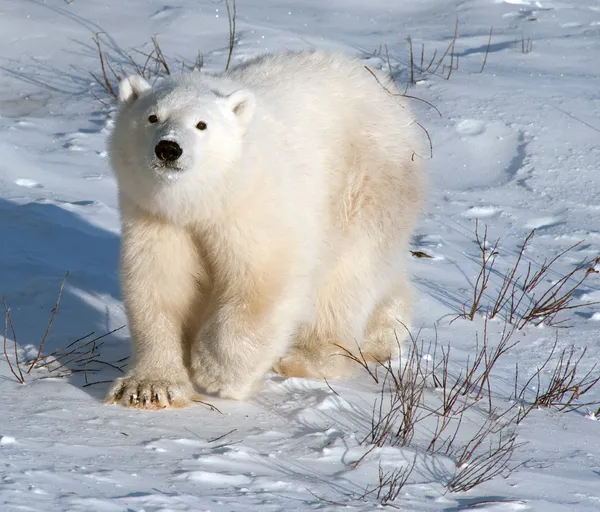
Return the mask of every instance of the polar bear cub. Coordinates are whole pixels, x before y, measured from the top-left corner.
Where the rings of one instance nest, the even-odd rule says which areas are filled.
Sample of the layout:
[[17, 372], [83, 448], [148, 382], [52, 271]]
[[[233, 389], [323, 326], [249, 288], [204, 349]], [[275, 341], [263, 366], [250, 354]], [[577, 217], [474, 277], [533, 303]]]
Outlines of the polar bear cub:
[[164, 81], [154, 90], [139, 75], [126, 78], [119, 86], [120, 109], [109, 142], [110, 161], [117, 178], [122, 219], [121, 282], [133, 345], [132, 369], [109, 390], [107, 402], [142, 408], [186, 407], [199, 390], [228, 398], [247, 399], [259, 388], [267, 371], [274, 370], [285, 376], [339, 378], [348, 375], [355, 364], [343, 355], [360, 350], [373, 360], [393, 358], [411, 315], [411, 288], [405, 272], [409, 239], [422, 204], [424, 185], [422, 137], [404, 99], [388, 76], [368, 71], [360, 60], [339, 54], [312, 51], [261, 56], [219, 75], [192, 73]]

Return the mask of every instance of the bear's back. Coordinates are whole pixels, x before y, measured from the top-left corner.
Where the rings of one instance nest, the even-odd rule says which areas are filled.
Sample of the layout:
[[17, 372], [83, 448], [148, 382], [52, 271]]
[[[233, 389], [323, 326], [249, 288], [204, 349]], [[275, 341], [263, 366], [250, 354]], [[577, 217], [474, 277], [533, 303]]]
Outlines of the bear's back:
[[[313, 101], [318, 97], [334, 99], [346, 96], [357, 99], [364, 95], [368, 95], [371, 103], [380, 99], [389, 104], [389, 97], [385, 98], [385, 92], [381, 86], [389, 80], [385, 77], [376, 78], [364, 68], [361, 60], [339, 53], [314, 50], [296, 52], [292, 51], [263, 55], [250, 60], [224, 73], [222, 77], [230, 79], [258, 92], [267, 92], [275, 99], [280, 94], [294, 97], [299, 100], [304, 97], [310, 97]], [[376, 83], [379, 79], [381, 84]]]
[[331, 135], [334, 139], [353, 127], [368, 131], [381, 129], [400, 140], [414, 140], [414, 131], [408, 127], [413, 124], [411, 111], [401, 93], [387, 74], [366, 67], [360, 59], [339, 53], [314, 50], [295, 52], [290, 51], [259, 56], [233, 68], [217, 77], [232, 83], [236, 83], [253, 91], [257, 99], [258, 111], [271, 119], [275, 119], [289, 130], [297, 132], [311, 130], [317, 138]]
[[348, 78], [355, 72], [358, 64], [357, 60], [338, 53], [328, 53], [314, 50], [295, 52], [291, 51], [262, 55], [249, 60], [222, 74], [231, 78], [252, 87], [270, 86], [270, 87], [297, 81], [301, 76], [302, 82], [329, 78], [338, 75]]

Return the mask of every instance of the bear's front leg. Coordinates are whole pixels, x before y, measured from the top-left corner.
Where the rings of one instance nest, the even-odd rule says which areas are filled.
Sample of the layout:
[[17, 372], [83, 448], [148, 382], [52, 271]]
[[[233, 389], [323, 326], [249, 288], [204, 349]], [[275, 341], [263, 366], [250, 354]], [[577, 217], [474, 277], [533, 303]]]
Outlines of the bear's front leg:
[[146, 215], [131, 208], [124, 213], [121, 253], [121, 283], [132, 340], [132, 365], [126, 376], [116, 380], [105, 399], [109, 403], [118, 403], [125, 406], [149, 409], [159, 409], [167, 407], [186, 407], [196, 395], [185, 363], [189, 363], [189, 346], [185, 346], [185, 327], [191, 316], [202, 314], [195, 310], [201, 305], [199, 283], [202, 278], [202, 265], [191, 236], [182, 229]]
[[273, 270], [271, 277], [263, 274], [253, 279], [247, 275], [233, 286], [221, 295], [210, 318], [202, 329], [192, 352], [193, 380], [205, 391], [226, 398], [241, 400], [247, 399], [259, 389], [265, 376], [275, 361], [287, 351], [298, 323], [297, 318], [300, 308], [298, 302], [298, 289], [285, 283], [285, 279], [278, 280], [283, 274]]

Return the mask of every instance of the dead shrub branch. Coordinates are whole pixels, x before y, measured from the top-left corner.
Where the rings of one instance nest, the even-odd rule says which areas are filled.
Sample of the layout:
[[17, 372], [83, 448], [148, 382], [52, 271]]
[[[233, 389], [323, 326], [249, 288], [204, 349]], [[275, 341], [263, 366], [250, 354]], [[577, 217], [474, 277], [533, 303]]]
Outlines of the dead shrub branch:
[[[100, 65], [101, 74], [91, 73], [92, 76], [106, 94], [116, 99], [118, 95], [118, 83], [125, 77], [131, 74], [136, 74], [151, 82], [172, 75], [174, 64], [169, 62], [156, 35], [150, 38], [150, 50], [145, 50], [141, 48], [133, 48], [128, 51], [117, 49], [110, 53], [105, 50], [100, 37], [102, 33], [97, 33], [92, 39], [97, 49]], [[190, 62], [185, 59], [180, 60], [179, 66], [182, 73], [189, 71], [198, 71], [202, 69], [204, 62], [203, 54], [199, 51], [194, 60]]]
[[[77, 373], [83, 373], [86, 386], [96, 384], [88, 380], [88, 375], [100, 373], [102, 367], [110, 367], [122, 373], [128, 357], [115, 361], [107, 361], [101, 358], [100, 349], [103, 343], [101, 340], [125, 327], [121, 326], [97, 337], [90, 339], [95, 333], [91, 332], [48, 354], [44, 355], [43, 350], [58, 312], [62, 295], [67, 277], [67, 273], [62, 281], [52, 313], [44, 334], [36, 350], [35, 354], [30, 360], [24, 361], [20, 360], [16, 331], [6, 299], [3, 296], [3, 303], [5, 311], [4, 348], [4, 355], [10, 370], [19, 384], [26, 384], [29, 378], [35, 380], [53, 378], [60, 378]], [[12, 334], [13, 349], [14, 353], [12, 358], [8, 350], [8, 332], [9, 326]], [[25, 372], [21, 369], [23, 365], [27, 366]], [[47, 373], [41, 374], [42, 370]]]
[[236, 34], [236, 19], [237, 15], [236, 0], [225, 0], [226, 7], [228, 16], [229, 28], [229, 45], [227, 62], [225, 68], [226, 72], [229, 69], [230, 65], [235, 44]]
[[583, 243], [579, 242], [566, 249], [550, 260], [545, 260], [535, 271], [531, 262], [523, 271], [524, 255], [534, 236], [534, 230], [527, 236], [519, 251], [516, 260], [505, 274], [500, 288], [491, 304], [484, 305], [483, 300], [489, 285], [490, 276], [495, 272], [494, 266], [499, 253], [498, 249], [499, 239], [494, 243], [490, 250], [487, 238], [487, 225], [482, 239], [479, 233], [479, 225], [476, 220], [475, 235], [481, 261], [470, 304], [465, 304], [463, 313], [458, 316], [474, 321], [476, 313], [484, 309], [488, 318], [492, 319], [501, 314], [509, 324], [514, 325], [518, 331], [529, 325], [538, 326], [542, 324], [551, 327], [564, 327], [565, 320], [557, 320], [559, 314], [596, 304], [596, 302], [573, 304], [576, 292], [591, 275], [599, 273], [595, 268], [600, 262], [600, 257], [585, 258], [566, 274], [555, 280], [549, 278], [557, 273], [554, 268], [556, 263]]
[[[437, 338], [427, 347], [412, 336], [402, 351], [402, 360], [398, 366], [389, 361], [368, 363], [363, 353], [346, 351], [344, 355], [361, 366], [378, 386], [378, 394], [374, 401], [368, 430], [359, 443], [367, 448], [353, 465], [358, 467], [375, 449], [390, 446], [407, 447], [425, 455], [449, 457], [455, 463], [455, 470], [445, 487], [452, 492], [465, 492], [498, 476], [508, 476], [526, 462], [514, 461], [516, 453], [523, 443], [518, 442], [518, 426], [534, 408], [553, 408], [558, 411], [568, 412], [591, 406], [596, 407], [600, 402], [582, 400], [600, 382], [600, 374], [594, 365], [587, 371], [580, 370], [588, 350], [577, 352], [573, 346], [558, 352], [558, 336], [550, 354], [522, 386], [516, 368], [514, 397], [507, 397], [494, 388], [493, 375], [504, 355], [519, 344], [517, 324], [506, 323], [501, 331], [491, 334], [487, 318], [482, 331], [476, 332], [475, 353], [459, 364], [453, 360], [451, 345], [441, 345]], [[405, 485], [414, 469], [414, 464], [396, 471], [380, 473], [379, 483], [362, 496], [375, 496], [382, 505], [392, 503], [397, 489]], [[550, 369], [550, 376], [545, 386], [543, 376]], [[531, 383], [536, 383], [534, 396], [530, 396]], [[474, 433], [472, 427], [477, 421], [480, 426]], [[479, 245], [484, 245], [484, 236]]]

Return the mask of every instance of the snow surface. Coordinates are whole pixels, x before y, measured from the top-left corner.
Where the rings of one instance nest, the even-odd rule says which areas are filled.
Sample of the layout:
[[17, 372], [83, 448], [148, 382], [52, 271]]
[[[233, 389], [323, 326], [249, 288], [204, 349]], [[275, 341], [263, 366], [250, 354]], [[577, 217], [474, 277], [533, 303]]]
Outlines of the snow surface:
[[[416, 99], [413, 106], [433, 141], [430, 202], [416, 232], [414, 248], [433, 257], [413, 260], [418, 296], [415, 324], [420, 339], [451, 344], [457, 370], [473, 353], [482, 320], [448, 322], [470, 297], [479, 266], [474, 233], [475, 218], [488, 225], [490, 238], [500, 237], [496, 268], [505, 272], [531, 228], [537, 233], [524, 258], [535, 266], [581, 240], [586, 241], [559, 261], [554, 278], [569, 272], [580, 259], [597, 255], [600, 241], [600, 2], [596, 0], [239, 0], [234, 63], [264, 51], [321, 47], [363, 55], [369, 66], [387, 67], [386, 46], [397, 81], [409, 83], [408, 34], [412, 37], [417, 61], [424, 43], [426, 61], [436, 48], [439, 58], [452, 38], [457, 14], [459, 68], [448, 78], [424, 72], [407, 92], [437, 105], [443, 116]], [[568, 413], [536, 409], [519, 427], [518, 470], [506, 478], [499, 477], [465, 493], [447, 493], [444, 485], [456, 469], [447, 457], [425, 457], [415, 446], [374, 449], [356, 469], [352, 464], [367, 451], [364, 444], [378, 387], [363, 373], [350, 381], [326, 383], [269, 375], [262, 391], [246, 404], [207, 398], [222, 414], [199, 404], [184, 410], [149, 412], [104, 405], [99, 401], [117, 370], [109, 365], [96, 365], [93, 374], [48, 380], [48, 371], [36, 370], [19, 385], [0, 356], [0, 510], [5, 511], [205, 511], [376, 510], [376, 499], [353, 499], [376, 483], [379, 465], [387, 471], [416, 461], [413, 473], [394, 504], [402, 510], [573, 511], [600, 510], [600, 425], [587, 410]], [[56, 319], [43, 351], [47, 354], [92, 331], [99, 336], [126, 323], [118, 287], [117, 262], [119, 227], [115, 181], [108, 168], [105, 143], [115, 105], [89, 73], [101, 71], [92, 37], [99, 32], [107, 50], [141, 48], [155, 34], [168, 58], [193, 60], [200, 49], [208, 71], [223, 69], [227, 58], [228, 24], [225, 3], [214, 0], [102, 0], [2, 0], [0, 11], [0, 287], [11, 309], [21, 360], [36, 354], [65, 272], [70, 272]], [[500, 400], [509, 401], [516, 361], [522, 375], [530, 374], [546, 359], [556, 338], [553, 328], [529, 328], [519, 334], [520, 342], [501, 359], [492, 378]], [[600, 360], [599, 305], [591, 305], [572, 313], [569, 329], [559, 330], [559, 349], [575, 344], [577, 354], [589, 347], [581, 368], [586, 371]], [[107, 337], [99, 351], [104, 362], [115, 362], [130, 354], [125, 328]], [[600, 301], [600, 278], [591, 276], [576, 301]], [[479, 74], [492, 25], [493, 33], [485, 70]], [[521, 52], [521, 39], [533, 41], [530, 53]], [[490, 294], [501, 284], [502, 275], [493, 275]], [[484, 415], [468, 417], [476, 431]], [[600, 389], [594, 389], [585, 400], [600, 400]]]

